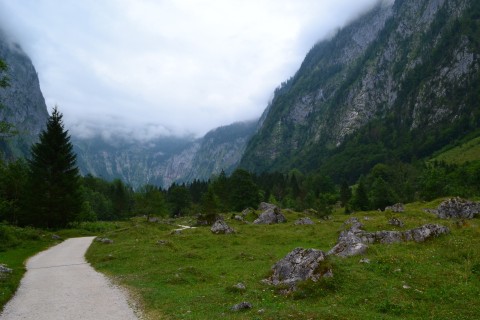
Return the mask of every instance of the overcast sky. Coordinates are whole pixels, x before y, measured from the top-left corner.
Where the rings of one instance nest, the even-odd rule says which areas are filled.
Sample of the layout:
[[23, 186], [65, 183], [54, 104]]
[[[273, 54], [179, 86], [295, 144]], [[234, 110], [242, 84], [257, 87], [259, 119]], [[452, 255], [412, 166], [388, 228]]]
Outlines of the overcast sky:
[[0, 0], [0, 20], [3, 28], [17, 40], [31, 58], [39, 74], [41, 87], [49, 109], [58, 104], [68, 128], [74, 134], [124, 135], [145, 138], [173, 134], [192, 134], [199, 136], [216, 127], [238, 121], [258, 118], [264, 110], [276, 87], [295, 73], [309, 49], [318, 41], [330, 35], [337, 29], [372, 6], [377, 0]]

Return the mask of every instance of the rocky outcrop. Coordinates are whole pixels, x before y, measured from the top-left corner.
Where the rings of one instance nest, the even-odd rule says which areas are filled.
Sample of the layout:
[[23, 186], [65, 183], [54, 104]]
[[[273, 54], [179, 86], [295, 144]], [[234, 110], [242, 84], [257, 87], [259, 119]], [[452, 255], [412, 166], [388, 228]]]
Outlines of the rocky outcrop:
[[455, 219], [471, 219], [480, 214], [480, 203], [467, 200], [456, 197], [457, 198], [452, 198], [442, 202], [434, 212], [439, 218], [446, 219], [454, 218]]
[[282, 213], [280, 208], [279, 208], [275, 205], [262, 202], [259, 207], [260, 208], [258, 209], [263, 211], [259, 216], [253, 223], [256, 224], [272, 224], [283, 223], [287, 222], [286, 218], [285, 217]]
[[234, 229], [233, 229], [229, 226], [228, 226], [226, 222], [222, 220], [218, 220], [212, 225], [211, 230], [211, 232], [215, 234], [228, 234], [235, 233]]
[[363, 230], [360, 222], [355, 217], [350, 221], [351, 227], [347, 230], [341, 232], [337, 244], [326, 254], [331, 255], [335, 255], [343, 257], [351, 256], [365, 253], [369, 244], [377, 243], [388, 244], [398, 243], [408, 241], [423, 242], [431, 238], [437, 237], [441, 235], [449, 233], [449, 229], [444, 226], [436, 224], [427, 224], [420, 227], [404, 231], [387, 231], [367, 232]]
[[274, 285], [284, 285], [287, 287], [287, 291], [295, 290], [295, 286], [298, 281], [303, 281], [308, 280], [317, 281], [323, 277], [329, 277], [333, 276], [332, 270], [326, 263], [326, 255], [322, 250], [310, 249], [296, 248], [275, 264], [272, 268], [272, 275], [263, 282]]
[[21, 47], [0, 30], [0, 58], [6, 62], [8, 68], [6, 74], [9, 81], [9, 86], [5, 88], [0, 88], [0, 103], [3, 107], [0, 110], [0, 121], [5, 121], [13, 125], [18, 134], [14, 137], [9, 139], [9, 144], [2, 143], [2, 139], [0, 139], [0, 150], [4, 152], [8, 158], [28, 157], [31, 144], [37, 141], [39, 133], [44, 129], [48, 118], [48, 113], [44, 98], [41, 91], [37, 73], [30, 59]]

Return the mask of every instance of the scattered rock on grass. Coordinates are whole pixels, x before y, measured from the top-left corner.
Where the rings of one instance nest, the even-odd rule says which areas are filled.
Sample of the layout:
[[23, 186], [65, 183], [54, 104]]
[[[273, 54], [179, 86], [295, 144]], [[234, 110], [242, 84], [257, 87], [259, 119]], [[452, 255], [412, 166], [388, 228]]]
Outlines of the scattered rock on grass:
[[60, 240], [63, 239], [59, 236], [55, 234], [52, 234], [51, 238], [54, 240]]
[[405, 211], [404, 204], [402, 203], [397, 203], [391, 206], [387, 206], [385, 209], [385, 211], [391, 211], [395, 213], [401, 213]]
[[335, 255], [345, 257], [362, 254], [366, 252], [369, 244], [377, 242], [385, 244], [400, 243], [398, 242], [409, 241], [422, 242], [432, 237], [436, 237], [450, 232], [448, 228], [444, 226], [435, 224], [427, 224], [417, 228], [404, 231], [387, 231], [367, 232], [362, 229], [363, 225], [359, 222], [357, 218], [350, 218], [343, 224], [352, 226], [349, 229], [341, 232], [337, 243], [326, 255]]
[[430, 238], [439, 236], [445, 234], [447, 234], [451, 231], [446, 227], [441, 225], [435, 224], [427, 224], [420, 227], [413, 229], [405, 231], [404, 234], [405, 240], [408, 241], [423, 242]]
[[231, 309], [231, 310], [236, 312], [238, 311], [247, 310], [253, 308], [253, 305], [249, 302], [241, 302], [241, 303], [234, 305]]
[[246, 288], [245, 284], [241, 283], [237, 283], [237, 284], [233, 286], [234, 288], [239, 290], [240, 291], [245, 291], [246, 289]]
[[228, 234], [235, 233], [234, 229], [233, 229], [229, 226], [228, 226], [226, 222], [222, 220], [217, 220], [213, 225], [211, 228], [211, 232], [215, 234]]
[[394, 217], [395, 218], [390, 219], [388, 223], [391, 225], [399, 227], [403, 227], [404, 225], [404, 223], [400, 220], [399, 219]]
[[12, 273], [13, 271], [13, 269], [9, 268], [4, 264], [0, 264], [0, 273], [4, 274], [8, 273]]
[[315, 282], [316, 281], [323, 277], [329, 277], [333, 275], [330, 267], [325, 263], [326, 257], [325, 253], [321, 250], [311, 249], [296, 248], [275, 264], [272, 268], [273, 273], [269, 278], [264, 280], [265, 283], [276, 285], [283, 285], [287, 286], [286, 293], [295, 290], [296, 283], [299, 281], [311, 280]]
[[106, 244], [112, 244], [113, 242], [114, 241], [108, 238], [98, 238], [97, 236], [96, 241]]
[[314, 225], [314, 223], [310, 218], [306, 217], [299, 219], [294, 222], [294, 225]]

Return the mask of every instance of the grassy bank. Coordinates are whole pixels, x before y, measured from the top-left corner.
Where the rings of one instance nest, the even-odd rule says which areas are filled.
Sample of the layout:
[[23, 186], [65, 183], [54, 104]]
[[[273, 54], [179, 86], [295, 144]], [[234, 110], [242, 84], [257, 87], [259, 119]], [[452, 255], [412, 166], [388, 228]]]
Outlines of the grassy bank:
[[14, 294], [25, 272], [24, 262], [29, 257], [55, 243], [51, 238], [50, 234], [41, 230], [28, 228], [18, 228], [6, 225], [0, 224], [0, 264], [5, 264], [9, 268], [13, 270], [12, 273], [0, 274], [0, 311], [3, 307]]
[[[315, 226], [294, 226], [292, 221], [304, 215], [297, 213], [287, 213], [288, 224], [270, 226], [250, 225], [227, 219], [228, 223], [238, 231], [233, 235], [213, 235], [207, 227], [186, 230], [179, 234], [170, 234], [176, 226], [166, 223], [147, 223], [142, 220], [134, 220], [113, 231], [107, 232], [103, 235], [113, 240], [113, 244], [95, 243], [87, 253], [88, 260], [100, 271], [110, 275], [139, 295], [148, 315], [153, 319], [393, 319], [401, 318], [420, 319], [475, 319], [480, 313], [480, 307], [477, 302], [480, 295], [480, 231], [478, 219], [463, 223], [442, 220], [423, 212], [423, 208], [436, 206], [438, 202], [407, 205], [407, 212], [395, 215], [405, 222], [405, 228], [394, 228], [387, 223], [392, 213], [368, 212], [355, 214], [365, 225], [366, 230], [399, 230], [412, 228], [431, 222], [447, 225], [451, 230], [450, 234], [421, 244], [407, 243], [388, 245], [371, 245], [365, 257], [371, 259], [369, 264], [359, 262], [361, 257], [331, 258], [334, 278], [318, 283], [304, 283], [296, 293], [287, 297], [280, 295], [275, 288], [261, 282], [269, 273], [272, 265], [296, 247], [315, 248], [327, 251], [335, 244], [343, 223], [349, 216], [337, 213], [328, 221], [316, 221]], [[250, 301], [254, 308], [245, 312], [231, 312], [230, 308], [241, 301]], [[232, 287], [239, 282], [245, 283], [247, 290], [241, 291]]]

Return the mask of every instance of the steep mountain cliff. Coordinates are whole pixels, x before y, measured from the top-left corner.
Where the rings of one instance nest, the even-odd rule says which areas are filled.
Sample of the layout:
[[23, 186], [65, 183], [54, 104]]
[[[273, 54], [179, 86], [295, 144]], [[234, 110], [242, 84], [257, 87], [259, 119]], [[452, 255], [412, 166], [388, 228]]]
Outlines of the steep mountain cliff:
[[9, 80], [9, 86], [5, 88], [0, 88], [0, 120], [13, 124], [15, 129], [18, 133], [15, 137], [6, 139], [0, 137], [0, 149], [8, 159], [19, 157], [24, 157], [29, 155], [30, 145], [36, 140], [38, 135], [45, 125], [48, 118], [48, 114], [44, 98], [41, 92], [37, 74], [31, 61], [19, 45], [13, 42], [0, 30], [0, 58], [6, 63], [8, 68], [6, 74]]
[[240, 166], [257, 172], [278, 170], [283, 171], [296, 167], [307, 171], [319, 169], [338, 177], [362, 174], [377, 162], [393, 159], [409, 160], [427, 155], [458, 138], [479, 128], [480, 110], [478, 106], [480, 91], [479, 55], [480, 51], [480, 2], [473, 0], [397, 0], [381, 2], [371, 11], [338, 32], [333, 38], [316, 44], [308, 54], [297, 73], [278, 88], [262, 119], [260, 128], [248, 145]]
[[89, 173], [109, 180], [119, 178], [136, 188], [145, 184], [152, 184], [167, 187], [174, 183], [190, 182], [196, 179], [207, 180], [214, 174], [218, 174], [223, 170], [228, 173], [232, 171], [238, 164], [242, 156], [248, 140], [256, 129], [257, 122], [244, 122], [218, 128], [207, 133], [203, 138], [195, 139], [167, 137], [144, 143], [138, 142], [114, 141], [106, 142], [100, 138], [86, 139], [74, 138], [75, 149], [80, 169], [83, 174]]

